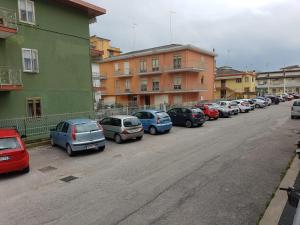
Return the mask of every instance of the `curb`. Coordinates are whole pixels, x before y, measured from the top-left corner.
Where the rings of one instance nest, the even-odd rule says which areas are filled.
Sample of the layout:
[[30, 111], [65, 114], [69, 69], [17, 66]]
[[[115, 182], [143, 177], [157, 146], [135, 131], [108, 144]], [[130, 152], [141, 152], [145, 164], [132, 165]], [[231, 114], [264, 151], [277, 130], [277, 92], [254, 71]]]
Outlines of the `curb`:
[[276, 191], [273, 198], [270, 203], [265, 212], [259, 223], [259, 225], [278, 225], [281, 215], [285, 207], [287, 200], [287, 195], [285, 191], [281, 191], [280, 192], [279, 187], [286, 187], [293, 186], [297, 177], [298, 173], [300, 169], [300, 160], [299, 160], [297, 155], [296, 155], [293, 160], [291, 165]]

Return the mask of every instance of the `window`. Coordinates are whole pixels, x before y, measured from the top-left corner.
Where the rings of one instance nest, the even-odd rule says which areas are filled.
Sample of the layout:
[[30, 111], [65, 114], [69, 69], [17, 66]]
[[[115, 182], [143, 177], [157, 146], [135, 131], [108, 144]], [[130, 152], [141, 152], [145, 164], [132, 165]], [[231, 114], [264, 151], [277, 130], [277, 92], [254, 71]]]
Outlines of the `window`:
[[250, 92], [250, 88], [248, 87], [246, 88], [244, 88], [244, 92], [247, 92], [245, 93]]
[[144, 59], [140, 61], [140, 72], [142, 73], [143, 72], [147, 72], [147, 69], [146, 60]]
[[147, 80], [145, 79], [146, 80], [142, 80], [141, 83], [141, 91], [147, 91]]
[[115, 62], [114, 67], [115, 72], [116, 72], [120, 71], [119, 64], [120, 63], [116, 63]]
[[32, 98], [27, 100], [27, 106], [28, 116], [31, 117], [40, 117], [41, 115], [41, 102], [40, 98]]
[[242, 78], [237, 78], [236, 81], [236, 83], [242, 83]]
[[121, 120], [117, 118], [111, 118], [111, 125], [114, 126], [121, 127]]
[[19, 9], [19, 18], [21, 22], [29, 23], [30, 24], [35, 24], [35, 16], [34, 1], [28, 0], [20, 0], [18, 1]]
[[201, 84], [204, 84], [204, 77], [202, 75], [201, 80]]
[[62, 128], [62, 132], [65, 133], [67, 133], [69, 128], [69, 123], [67, 123], [65, 122]]
[[174, 69], [180, 69], [181, 67], [181, 60], [182, 60], [181, 56], [177, 56], [179, 55], [175, 56], [174, 55], [173, 62]]
[[129, 75], [130, 73], [130, 67], [129, 62], [124, 62], [124, 71], [125, 75]]
[[60, 122], [56, 127], [56, 131], [61, 132], [62, 128], [64, 124], [64, 122]]
[[23, 65], [23, 71], [26, 72], [32, 72], [36, 73], [39, 72], [38, 55], [38, 50], [34, 49], [24, 49], [23, 47], [22, 51]]
[[131, 87], [130, 82], [130, 81], [131, 80], [127, 79], [125, 81], [125, 89], [126, 91], [130, 91], [130, 85]]
[[111, 118], [107, 117], [108, 118], [105, 118], [101, 121], [100, 122], [101, 125], [111, 125]]
[[182, 102], [182, 96], [174, 96], [174, 104], [181, 104]]
[[155, 58], [152, 58], [152, 71], [159, 71], [159, 59], [157, 57], [153, 57]]
[[93, 77], [93, 87], [100, 87], [101, 86], [100, 83], [100, 79], [97, 77]]
[[152, 84], [152, 90], [155, 91], [159, 91], [160, 86], [159, 88], [160, 85], [159, 84], [159, 79], [153, 79]]
[[249, 77], [245, 77], [245, 82], [249, 82]]
[[182, 78], [180, 77], [175, 77], [173, 81], [174, 83], [173, 87], [174, 87], [175, 90], [179, 90], [183, 87], [181, 87]]

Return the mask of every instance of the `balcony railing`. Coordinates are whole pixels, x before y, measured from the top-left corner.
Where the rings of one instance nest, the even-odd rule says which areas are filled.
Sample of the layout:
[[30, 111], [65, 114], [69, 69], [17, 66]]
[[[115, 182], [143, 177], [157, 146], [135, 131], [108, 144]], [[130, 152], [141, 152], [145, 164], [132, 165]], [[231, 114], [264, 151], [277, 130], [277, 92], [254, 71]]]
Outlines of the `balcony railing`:
[[168, 66], [165, 68], [165, 72], [173, 73], [182, 72], [198, 72], [203, 71], [206, 69], [206, 65], [204, 62], [186, 61], [188, 62], [181, 61], [181, 62]]
[[141, 85], [139, 91], [140, 94], [150, 93], [148, 94], [155, 93], [168, 93], [193, 92], [197, 92], [207, 90], [207, 88], [205, 85], [189, 84], [170, 84], [165, 86], [161, 85], [158, 87], [146, 87]]
[[116, 89], [116, 91], [115, 91], [117, 95], [125, 95], [132, 94], [132, 92], [131, 88], [125, 88], [123, 89], [119, 88], [121, 89]]
[[0, 7], [0, 38], [6, 38], [15, 34], [16, 33], [17, 33], [18, 26], [17, 25], [17, 19], [16, 12], [13, 10], [8, 9]]
[[0, 67], [0, 91], [2, 90], [8, 91], [13, 90], [17, 90], [22, 89], [23, 85], [21, 75], [21, 70], [11, 69], [7, 67]]
[[124, 71], [118, 70], [120, 71], [114, 71], [114, 76], [117, 77], [129, 77], [133, 76], [133, 71], [132, 70]]
[[163, 73], [163, 72], [162, 68], [158, 67], [154, 67], [156, 68], [152, 68], [143, 70], [138, 69], [138, 75], [142, 75], [140, 76], [147, 75], [154, 75]]

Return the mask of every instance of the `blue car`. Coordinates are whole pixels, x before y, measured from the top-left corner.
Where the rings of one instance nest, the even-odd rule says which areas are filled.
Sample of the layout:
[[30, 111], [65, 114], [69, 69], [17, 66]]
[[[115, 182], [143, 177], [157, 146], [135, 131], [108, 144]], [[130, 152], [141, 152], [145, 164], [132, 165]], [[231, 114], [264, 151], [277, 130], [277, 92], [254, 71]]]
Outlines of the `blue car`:
[[155, 110], [144, 110], [136, 113], [133, 115], [140, 119], [144, 129], [144, 131], [148, 132], [153, 135], [157, 133], [161, 133], [168, 132], [171, 130], [172, 126], [171, 118], [169, 116], [166, 112]]
[[55, 128], [50, 130], [50, 135], [51, 145], [53, 146], [57, 145], [66, 149], [69, 156], [73, 156], [75, 152], [87, 150], [105, 150], [105, 139], [102, 127], [95, 121], [88, 119], [72, 119], [74, 120], [69, 120], [61, 122]]

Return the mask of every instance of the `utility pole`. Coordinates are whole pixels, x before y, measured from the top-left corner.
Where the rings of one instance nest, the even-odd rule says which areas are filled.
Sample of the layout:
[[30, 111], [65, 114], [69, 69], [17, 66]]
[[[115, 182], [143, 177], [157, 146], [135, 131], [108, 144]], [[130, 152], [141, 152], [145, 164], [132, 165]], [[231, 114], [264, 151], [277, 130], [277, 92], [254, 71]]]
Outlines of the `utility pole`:
[[173, 38], [172, 23], [172, 15], [176, 14], [176, 12], [174, 11], [169, 11], [170, 15], [169, 25], [170, 27], [169, 26], [170, 32], [170, 44], [174, 43], [173, 42]]

